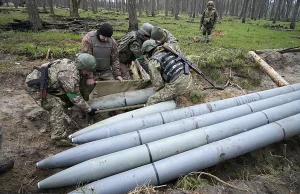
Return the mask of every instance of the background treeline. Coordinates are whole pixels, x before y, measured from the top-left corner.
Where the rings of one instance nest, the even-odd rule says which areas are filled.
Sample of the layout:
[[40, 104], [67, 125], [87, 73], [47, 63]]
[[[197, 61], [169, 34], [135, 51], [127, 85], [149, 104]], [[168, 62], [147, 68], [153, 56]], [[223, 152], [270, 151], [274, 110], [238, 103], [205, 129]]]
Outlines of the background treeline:
[[[84, 10], [91, 10], [95, 13], [101, 8], [125, 12], [129, 11], [130, 12], [135, 8], [139, 16], [145, 14], [153, 17], [158, 14], [173, 15], [176, 19], [180, 18], [180, 13], [185, 13], [189, 15], [189, 17], [194, 18], [198, 17], [206, 7], [208, 0], [0, 0], [4, 6], [12, 4], [17, 8], [19, 6], [25, 6], [36, 5], [43, 8], [46, 13], [48, 7], [51, 14], [55, 14], [54, 7], [66, 8], [70, 10], [70, 17], [79, 17], [78, 9], [80, 8]], [[300, 7], [299, 9], [300, 0], [214, 0], [216, 9], [219, 13], [219, 20], [222, 20], [223, 15], [230, 16], [235, 16], [241, 19], [244, 23], [246, 18], [250, 18], [254, 20], [259, 19], [272, 20], [274, 24], [277, 21], [282, 21], [291, 22], [290, 28], [295, 29], [295, 22], [300, 19]], [[136, 13], [128, 15], [132, 17], [136, 17]]]

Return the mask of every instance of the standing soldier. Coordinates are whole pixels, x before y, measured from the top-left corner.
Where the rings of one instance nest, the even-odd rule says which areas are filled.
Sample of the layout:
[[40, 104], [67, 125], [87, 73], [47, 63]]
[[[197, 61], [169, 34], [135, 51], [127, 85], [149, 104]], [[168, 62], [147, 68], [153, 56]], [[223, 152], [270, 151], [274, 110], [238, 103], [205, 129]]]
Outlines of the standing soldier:
[[82, 39], [81, 52], [85, 53], [89, 53], [95, 57], [97, 63], [96, 72], [90, 73], [82, 80], [84, 84], [86, 84], [82, 92], [85, 100], [89, 99], [89, 95], [92, 91], [94, 87], [95, 80], [112, 80], [116, 79], [122, 81], [121, 73], [118, 55], [118, 51], [116, 41], [112, 38], [113, 32], [113, 26], [107, 23], [103, 23], [97, 31], [91, 31], [86, 34]]
[[68, 133], [68, 125], [67, 123], [72, 121], [67, 114], [64, 113], [63, 109], [63, 105], [69, 101], [89, 116], [95, 116], [95, 110], [91, 108], [87, 102], [83, 99], [80, 93], [80, 81], [81, 77], [86, 75], [90, 72], [94, 72], [96, 69], [96, 60], [91, 54], [83, 53], [78, 55], [75, 61], [72, 61], [68, 59], [62, 59], [56, 60], [50, 63], [46, 63], [39, 67], [38, 67], [26, 77], [27, 90], [33, 98], [39, 102], [44, 109], [49, 111], [50, 115], [51, 131], [52, 129], [51, 138], [56, 146], [67, 146], [71, 144], [66, 139]]
[[[123, 77], [130, 77], [128, 65], [130, 65], [132, 61], [136, 60], [137, 59], [142, 67], [147, 73], [149, 71], [148, 66], [145, 60], [141, 51], [141, 49], [143, 42], [150, 39], [152, 28], [153, 30], [153, 26], [149, 23], [144, 23], [138, 31], [132, 31], [128, 33], [120, 39], [118, 40], [117, 45], [118, 43], [119, 56], [119, 60], [121, 64], [122, 68], [122, 75], [125, 74]], [[126, 67], [127, 71], [125, 70], [124, 72], [123, 67]]]
[[[218, 15], [217, 11], [214, 7], [214, 3], [213, 1], [209, 1], [207, 4], [207, 8], [204, 11], [201, 18], [200, 23], [200, 28], [202, 29], [203, 41], [204, 42], [208, 43], [211, 41], [212, 37], [212, 30], [215, 29], [218, 17]], [[206, 39], [206, 35], [207, 33], [207, 37]]]
[[[142, 50], [143, 54], [146, 54], [149, 59], [148, 63], [151, 81], [157, 92], [148, 99], [147, 105], [151, 105], [160, 102], [172, 99], [173, 98], [188, 91], [192, 83], [192, 78], [190, 72], [185, 72], [185, 68], [187, 64], [183, 61], [182, 61], [180, 57], [171, 52], [164, 49], [163, 46], [158, 46], [155, 40], [148, 40], [143, 43]], [[166, 43], [169, 47], [170, 45]]]
[[162, 45], [165, 43], [171, 44], [169, 45], [178, 52], [180, 53], [180, 50], [178, 44], [178, 40], [172, 33], [165, 29], [159, 28], [161, 27], [154, 27], [151, 33], [151, 39], [155, 40], [158, 45]]

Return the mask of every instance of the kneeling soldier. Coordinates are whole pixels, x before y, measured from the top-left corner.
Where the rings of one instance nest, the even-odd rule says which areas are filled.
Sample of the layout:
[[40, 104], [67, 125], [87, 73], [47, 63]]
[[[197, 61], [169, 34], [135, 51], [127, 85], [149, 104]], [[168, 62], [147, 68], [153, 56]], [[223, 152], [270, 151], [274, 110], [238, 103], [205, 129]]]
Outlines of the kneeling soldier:
[[[96, 60], [91, 54], [83, 53], [77, 56], [75, 62], [68, 59], [61, 59], [48, 63], [44, 64], [40, 67], [36, 67], [34, 71], [27, 76], [26, 81], [30, 93], [36, 100], [41, 101], [41, 105], [44, 109], [49, 111], [50, 115], [51, 131], [52, 129], [51, 138], [57, 146], [68, 144], [65, 138], [68, 136], [68, 127], [65, 121], [71, 121], [68, 115], [64, 113], [63, 109], [64, 101], [70, 101], [82, 111], [86, 113], [90, 116], [94, 116], [95, 112], [83, 98], [80, 92], [80, 81], [81, 77], [86, 75], [90, 72], [94, 72], [96, 69]], [[41, 94], [41, 99], [36, 99], [35, 95], [40, 89]]]
[[[189, 71], [188, 64], [177, 55], [173, 53], [171, 47], [167, 44], [160, 46], [158, 46], [155, 40], [148, 40], [143, 43], [142, 51], [149, 59], [148, 63], [149, 67], [149, 74], [151, 78], [151, 81], [155, 88], [156, 88], [157, 92], [148, 99], [147, 105], [149, 105], [164, 101], [169, 100], [188, 91], [192, 83], [192, 77]], [[167, 50], [167, 48], [171, 50]]]

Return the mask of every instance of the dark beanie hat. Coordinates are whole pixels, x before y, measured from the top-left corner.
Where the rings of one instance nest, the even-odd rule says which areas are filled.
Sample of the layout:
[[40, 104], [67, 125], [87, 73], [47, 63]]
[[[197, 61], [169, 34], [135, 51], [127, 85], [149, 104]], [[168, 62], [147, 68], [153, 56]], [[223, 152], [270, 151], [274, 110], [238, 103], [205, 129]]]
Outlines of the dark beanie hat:
[[105, 23], [101, 25], [97, 32], [97, 35], [102, 35], [106, 37], [111, 37], [113, 34], [113, 29], [112, 25], [109, 24], [109, 23]]

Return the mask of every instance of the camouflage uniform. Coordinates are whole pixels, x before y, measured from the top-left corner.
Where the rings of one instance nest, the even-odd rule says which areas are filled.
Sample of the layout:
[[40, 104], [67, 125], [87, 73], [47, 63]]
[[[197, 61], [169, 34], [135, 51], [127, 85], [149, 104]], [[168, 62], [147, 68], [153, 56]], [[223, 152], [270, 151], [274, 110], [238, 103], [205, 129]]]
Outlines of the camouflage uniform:
[[[104, 80], [113, 80], [118, 76], [122, 76], [121, 69], [118, 57], [118, 51], [116, 42], [113, 38], [109, 38], [107, 42], [103, 42], [103, 44], [109, 44], [111, 48], [108, 47], [106, 50], [110, 52], [110, 63], [111, 67], [109, 69], [105, 70], [97, 70], [94, 74], [94, 80], [99, 80], [97, 81]], [[84, 36], [82, 40], [81, 51], [81, 52], [86, 53], [88, 53], [94, 56], [98, 55], [97, 54], [96, 52], [95, 54], [93, 48], [96, 43], [100, 43], [101, 45], [101, 41], [96, 42], [92, 40], [94, 36], [98, 36], [97, 35], [96, 31], [91, 31]], [[86, 85], [87, 79], [88, 79], [92, 78], [85, 75], [81, 81], [82, 86], [81, 91], [85, 100], [89, 100], [89, 95], [93, 90], [94, 86]], [[124, 71], [124, 67], [122, 67], [123, 72]]]
[[[70, 102], [80, 109], [82, 111], [86, 113], [90, 112], [92, 109], [88, 104], [83, 98], [80, 93], [80, 77], [79, 72], [76, 67], [73, 61], [66, 59], [60, 59], [52, 62], [48, 70], [48, 93], [47, 98], [42, 107], [50, 112], [50, 120], [52, 133], [51, 134], [51, 140], [60, 140], [66, 138], [68, 134], [68, 126], [71, 121], [68, 115], [64, 113], [63, 108], [66, 102]], [[40, 103], [40, 90], [33, 86], [31, 86], [26, 89], [34, 99]], [[26, 81], [27, 85], [32, 80], [41, 79], [41, 73], [37, 70], [35, 70], [27, 76]], [[50, 63], [46, 63], [41, 66], [46, 66]]]
[[122, 65], [123, 63], [126, 68], [127, 66], [127, 72], [123, 72], [123, 69], [122, 72], [122, 76], [123, 78], [123, 73], [125, 73], [125, 80], [127, 76], [131, 77], [128, 67], [131, 63], [133, 61], [137, 59], [144, 70], [148, 72], [149, 71], [148, 66], [145, 60], [141, 51], [141, 48], [144, 41], [145, 41], [142, 36], [136, 31], [131, 31], [120, 39], [117, 43], [118, 44], [119, 56], [119, 60]]
[[[150, 72], [151, 81], [157, 92], [148, 99], [147, 104], [147, 105], [151, 105], [160, 102], [169, 100], [175, 97], [188, 91], [192, 83], [192, 78], [191, 74], [185, 75], [182, 71], [180, 75], [174, 80], [168, 83], [162, 76], [162, 66], [160, 61], [156, 59], [155, 58], [161, 53], [165, 53], [164, 49], [160, 47], [157, 47], [156, 50], [151, 58], [148, 63]], [[172, 62], [175, 63], [175, 61]]]
[[217, 22], [218, 17], [218, 13], [216, 9], [213, 7], [210, 11], [207, 7], [204, 11], [201, 18], [200, 23], [200, 28], [202, 25], [202, 34], [204, 37], [205, 39], [206, 33], [208, 36], [207, 42], [209, 42], [211, 39], [212, 30], [215, 29], [215, 26]]

